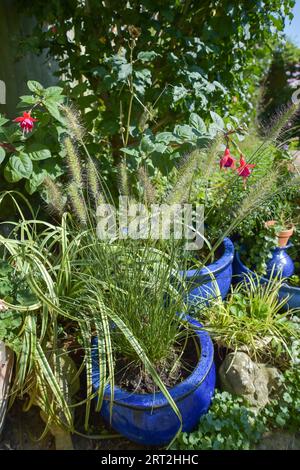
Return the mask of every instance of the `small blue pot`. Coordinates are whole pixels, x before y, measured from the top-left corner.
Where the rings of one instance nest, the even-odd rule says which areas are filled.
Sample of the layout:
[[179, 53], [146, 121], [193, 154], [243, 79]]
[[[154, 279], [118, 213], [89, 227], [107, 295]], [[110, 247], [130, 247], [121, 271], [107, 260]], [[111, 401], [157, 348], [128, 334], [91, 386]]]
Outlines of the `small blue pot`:
[[[279, 291], [279, 300], [286, 299], [288, 300], [284, 307], [285, 309], [289, 309], [300, 308], [300, 288], [294, 287], [284, 283]], [[244, 280], [246, 276], [255, 276], [255, 273], [242, 263], [238, 252], [236, 250], [233, 265], [233, 279], [234, 283], [236, 283]], [[266, 277], [260, 276], [260, 283], [268, 283], [269, 281]]]
[[180, 275], [191, 287], [187, 299], [187, 304], [194, 305], [203, 302], [207, 303], [208, 298], [215, 298], [220, 294], [216, 291], [215, 280], [217, 284], [222, 298], [223, 300], [228, 293], [232, 282], [232, 266], [234, 255], [234, 246], [232, 242], [229, 238], [224, 238], [223, 244], [224, 250], [223, 255], [215, 262], [199, 270], [194, 270], [180, 271]]
[[[126, 391], [115, 386], [114, 400], [111, 424], [112, 428], [130, 440], [142, 445], [149, 445], [160, 446], [168, 444], [178, 432], [180, 425], [179, 419], [172, 409], [162, 392], [158, 392], [154, 394], [140, 394]], [[190, 324], [194, 325], [196, 333], [200, 343], [201, 355], [199, 362], [191, 375], [173, 388], [169, 392], [179, 408], [182, 418], [182, 430], [189, 433], [198, 423], [201, 416], [207, 412], [214, 392], [216, 376], [214, 360], [214, 351], [212, 342], [208, 333], [202, 330], [198, 330], [201, 326], [198, 322], [190, 317], [186, 317]], [[92, 376], [93, 387], [96, 392], [99, 387], [99, 372], [97, 348], [92, 347]], [[105, 390], [104, 401], [100, 413], [106, 422], [110, 424], [110, 386], [108, 385]], [[93, 346], [97, 345], [97, 338], [93, 338]]]
[[291, 242], [290, 244], [282, 247], [276, 247], [272, 252], [272, 258], [268, 261], [267, 266], [267, 276], [269, 277], [272, 275], [280, 275], [283, 277], [291, 277], [294, 273], [294, 263], [293, 261], [286, 251], [286, 250], [292, 246]]

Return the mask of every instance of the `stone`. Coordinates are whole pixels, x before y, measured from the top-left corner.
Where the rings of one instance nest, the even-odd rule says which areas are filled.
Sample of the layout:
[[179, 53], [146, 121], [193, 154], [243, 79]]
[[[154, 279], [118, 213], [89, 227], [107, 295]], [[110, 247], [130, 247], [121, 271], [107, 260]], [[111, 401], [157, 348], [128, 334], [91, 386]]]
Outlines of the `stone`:
[[281, 374], [276, 368], [260, 363], [255, 363], [245, 352], [237, 351], [237, 352], [228, 354], [220, 367], [219, 372], [220, 381], [222, 389], [232, 394], [244, 397], [253, 407], [260, 408], [264, 407], [268, 402], [273, 393], [278, 390]]
[[295, 434], [285, 431], [277, 430], [279, 431], [274, 431], [266, 433], [256, 447], [257, 450], [300, 450], [300, 433]]

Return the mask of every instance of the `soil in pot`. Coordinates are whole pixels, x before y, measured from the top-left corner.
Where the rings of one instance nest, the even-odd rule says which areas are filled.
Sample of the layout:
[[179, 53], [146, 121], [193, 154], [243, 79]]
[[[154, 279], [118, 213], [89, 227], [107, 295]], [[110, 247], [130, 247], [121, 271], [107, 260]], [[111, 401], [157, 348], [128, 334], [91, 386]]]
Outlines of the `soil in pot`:
[[[195, 345], [196, 337], [190, 337], [182, 354], [183, 344], [178, 344], [170, 353], [169, 357], [156, 366], [156, 370], [162, 381], [167, 388], [172, 388], [187, 378], [197, 366], [199, 359], [199, 344]], [[116, 360], [115, 369], [115, 384], [126, 391], [143, 394], [159, 392], [159, 389], [155, 383], [150, 373], [146, 372], [143, 366], [134, 362], [130, 362], [126, 359], [120, 358]]]

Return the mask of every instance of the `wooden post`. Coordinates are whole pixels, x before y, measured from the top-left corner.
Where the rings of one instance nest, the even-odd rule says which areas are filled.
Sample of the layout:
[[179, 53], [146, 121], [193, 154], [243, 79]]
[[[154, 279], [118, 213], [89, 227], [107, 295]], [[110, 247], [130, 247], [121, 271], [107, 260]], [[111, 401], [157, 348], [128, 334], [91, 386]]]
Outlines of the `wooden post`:
[[12, 374], [13, 366], [13, 358], [14, 360], [13, 352], [5, 346], [5, 344], [0, 340], [0, 434], [3, 428], [5, 416], [6, 415], [7, 405], [9, 397], [9, 392]]
[[[42, 85], [47, 86], [53, 85], [57, 82], [57, 78], [53, 76], [53, 72], [57, 69], [57, 65], [43, 54], [39, 56], [35, 54], [29, 53], [24, 57], [20, 59], [18, 42], [21, 37], [30, 33], [34, 24], [34, 18], [25, 17], [20, 9], [17, 8], [17, 2], [14, 0], [1, 0], [0, 5], [0, 113], [12, 118], [16, 116], [16, 106], [19, 100], [19, 96], [26, 94], [30, 94], [25, 83], [29, 80], [34, 80], [39, 81]], [[6, 104], [3, 103], [3, 92], [6, 88]]]

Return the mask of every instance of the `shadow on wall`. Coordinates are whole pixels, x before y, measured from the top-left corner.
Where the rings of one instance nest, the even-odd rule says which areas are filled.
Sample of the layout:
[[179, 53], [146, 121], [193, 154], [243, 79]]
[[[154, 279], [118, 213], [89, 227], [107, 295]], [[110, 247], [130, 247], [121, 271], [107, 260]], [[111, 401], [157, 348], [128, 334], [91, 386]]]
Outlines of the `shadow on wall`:
[[40, 82], [45, 86], [55, 85], [58, 79], [52, 75], [58, 68], [56, 63], [46, 57], [45, 53], [39, 56], [35, 54], [29, 53], [20, 59], [19, 41], [20, 37], [25, 36], [31, 31], [34, 24], [34, 19], [26, 17], [19, 11], [16, 4], [16, 0], [1, 0], [0, 5], [0, 61], [1, 65], [0, 72], [0, 113], [5, 115], [10, 118], [15, 117], [17, 104], [21, 95], [29, 93], [26, 84], [27, 80], [36, 80]]

